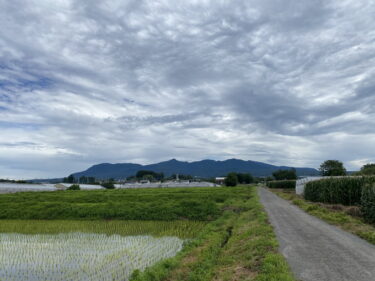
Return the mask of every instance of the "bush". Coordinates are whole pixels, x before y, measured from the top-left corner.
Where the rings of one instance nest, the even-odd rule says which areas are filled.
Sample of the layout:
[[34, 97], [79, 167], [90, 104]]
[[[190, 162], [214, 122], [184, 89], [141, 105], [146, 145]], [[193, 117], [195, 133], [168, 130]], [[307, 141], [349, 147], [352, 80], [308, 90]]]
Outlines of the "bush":
[[267, 187], [272, 188], [288, 189], [292, 189], [296, 187], [296, 180], [282, 180], [280, 181], [273, 181], [267, 182]]
[[370, 222], [371, 223], [375, 223], [375, 184], [369, 184], [365, 186], [364, 186], [362, 190], [361, 205], [361, 209], [362, 213], [366, 220]]
[[109, 182], [105, 183], [102, 183], [101, 186], [107, 189], [115, 189], [115, 184], [114, 186], [113, 182]]
[[339, 178], [330, 178], [309, 182], [305, 185], [304, 194], [305, 199], [310, 201], [334, 204], [353, 205], [360, 205], [361, 203], [362, 190], [365, 185], [371, 183], [375, 183], [375, 177], [343, 177]]
[[71, 186], [66, 189], [68, 190], [80, 190], [80, 186], [78, 184], [75, 184], [71, 185]]

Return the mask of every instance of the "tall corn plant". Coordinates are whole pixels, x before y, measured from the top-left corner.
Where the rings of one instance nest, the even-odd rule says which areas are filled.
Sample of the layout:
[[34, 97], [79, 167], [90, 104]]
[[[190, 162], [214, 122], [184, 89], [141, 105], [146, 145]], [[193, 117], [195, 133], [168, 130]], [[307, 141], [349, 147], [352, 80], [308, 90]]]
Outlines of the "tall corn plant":
[[342, 177], [340, 178], [332, 178], [322, 179], [317, 181], [313, 181], [306, 184], [304, 192], [305, 199], [315, 202], [319, 202], [335, 204], [352, 205], [360, 205], [361, 201], [362, 189], [364, 185], [371, 183], [375, 183], [375, 177]]
[[361, 210], [365, 219], [371, 223], [375, 223], [375, 184], [367, 184], [367, 185], [363, 187], [362, 193], [361, 204]]

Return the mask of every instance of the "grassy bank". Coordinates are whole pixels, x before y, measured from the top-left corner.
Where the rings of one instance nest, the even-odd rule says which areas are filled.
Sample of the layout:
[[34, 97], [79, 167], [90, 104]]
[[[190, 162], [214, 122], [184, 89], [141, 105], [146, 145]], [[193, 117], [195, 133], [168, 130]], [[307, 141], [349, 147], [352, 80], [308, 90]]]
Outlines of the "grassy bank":
[[375, 244], [375, 226], [367, 223], [360, 217], [356, 207], [347, 207], [339, 205], [334, 205], [319, 203], [310, 202], [295, 194], [287, 191], [277, 191], [269, 189], [272, 192], [296, 205], [308, 213], [321, 219], [344, 230], [352, 233], [364, 239], [373, 244]]
[[220, 216], [222, 207], [225, 201], [243, 196], [243, 188], [220, 188], [170, 188], [101, 190], [42, 192], [30, 192], [0, 195], [0, 219], [20, 219], [73, 220], [77, 219], [90, 220], [110, 219], [131, 220], [160, 220], [164, 221], [186, 219], [196, 221], [210, 221]]
[[246, 280], [283, 281], [294, 280], [284, 259], [277, 251], [278, 245], [272, 228], [269, 224], [265, 213], [260, 203], [254, 186], [245, 192], [243, 198], [231, 199], [226, 206], [223, 215], [206, 226], [197, 239], [191, 243], [180, 253], [175, 258], [164, 261], [148, 269], [143, 273], [135, 272], [131, 281], [159, 281], [163, 280], [174, 281], [204, 281], [235, 280], [239, 281]]

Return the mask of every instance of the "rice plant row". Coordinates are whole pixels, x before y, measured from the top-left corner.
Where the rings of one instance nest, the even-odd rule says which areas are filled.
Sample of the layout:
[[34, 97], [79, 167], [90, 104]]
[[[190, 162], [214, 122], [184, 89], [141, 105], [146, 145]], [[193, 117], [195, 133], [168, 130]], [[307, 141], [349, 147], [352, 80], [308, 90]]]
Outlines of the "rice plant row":
[[53, 281], [64, 280], [100, 280], [107, 281], [127, 280], [135, 269], [143, 270], [161, 260], [172, 257], [183, 248], [183, 240], [176, 237], [169, 237], [155, 238], [151, 236], [128, 236], [97, 234], [90, 234], [77, 232], [53, 235], [32, 235], [13, 233], [0, 234], [0, 280], [34, 281], [45, 280]]
[[185, 239], [194, 238], [203, 228], [207, 222], [189, 221], [184, 220], [178, 221], [138, 221], [134, 220], [130, 221], [121, 221], [117, 220], [105, 221], [89, 221], [67, 220], [1, 220], [0, 227], [0, 233], [11, 233], [34, 234], [54, 234], [74, 232], [90, 233], [105, 234], [110, 235], [117, 234], [122, 236], [137, 235], [168, 236], [173, 236]]

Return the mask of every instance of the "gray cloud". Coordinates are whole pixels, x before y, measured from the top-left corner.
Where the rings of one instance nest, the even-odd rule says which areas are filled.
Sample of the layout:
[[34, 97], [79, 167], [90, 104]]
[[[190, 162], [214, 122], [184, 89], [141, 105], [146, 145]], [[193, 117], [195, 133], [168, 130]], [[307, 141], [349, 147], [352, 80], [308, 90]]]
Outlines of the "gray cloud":
[[213, 1], [53, 1], [0, 1], [0, 130], [0, 177], [15, 177], [19, 178], [61, 176], [99, 162], [133, 162], [148, 163], [174, 158], [185, 160], [239, 158], [270, 162], [275, 164], [316, 167], [324, 160], [330, 158], [341, 159], [349, 169], [355, 169], [367, 161], [375, 161], [373, 145], [375, 137], [374, 114], [375, 90], [373, 66], [375, 62], [375, 6], [374, 2], [305, 0], [296, 2], [291, 0]]

